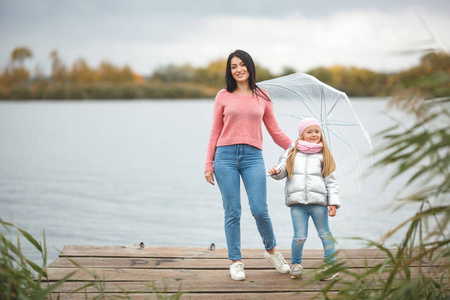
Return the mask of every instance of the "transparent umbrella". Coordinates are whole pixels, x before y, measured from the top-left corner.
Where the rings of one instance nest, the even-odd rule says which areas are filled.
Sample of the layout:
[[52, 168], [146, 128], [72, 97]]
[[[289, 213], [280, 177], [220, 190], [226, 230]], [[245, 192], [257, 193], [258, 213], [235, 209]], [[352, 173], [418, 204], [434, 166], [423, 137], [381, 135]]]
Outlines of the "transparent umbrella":
[[[365, 171], [370, 168], [372, 163], [370, 156], [372, 149], [370, 137], [362, 125], [346, 94], [322, 82], [310, 75], [302, 73], [296, 73], [285, 76], [257, 83], [259, 87], [268, 91], [273, 102], [277, 117], [284, 130], [288, 125], [291, 130], [286, 130], [287, 133], [296, 132], [300, 119], [314, 117], [322, 124], [323, 133], [337, 164], [336, 174], [339, 182], [341, 193], [348, 194], [359, 194], [362, 179]], [[290, 122], [281, 122], [286, 115]], [[298, 137], [298, 134], [290, 137], [294, 140]]]

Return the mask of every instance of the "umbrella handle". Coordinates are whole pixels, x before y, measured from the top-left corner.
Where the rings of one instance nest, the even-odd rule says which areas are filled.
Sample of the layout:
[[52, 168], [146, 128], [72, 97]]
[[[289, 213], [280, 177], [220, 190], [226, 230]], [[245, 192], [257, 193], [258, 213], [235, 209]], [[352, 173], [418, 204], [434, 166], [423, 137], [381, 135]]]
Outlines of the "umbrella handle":
[[[281, 162], [280, 164], [276, 165], [275, 168], [277, 170], [279, 170], [282, 164]], [[270, 174], [267, 172], [266, 176], [269, 177], [273, 175], [271, 174]]]
[[[294, 153], [292, 152], [283, 160], [281, 160], [281, 162], [275, 166], [276, 170], [278, 170], [282, 167], [281, 166], [285, 160], [286, 160]], [[272, 174], [266, 173], [267, 178], [268, 177], [272, 176]]]

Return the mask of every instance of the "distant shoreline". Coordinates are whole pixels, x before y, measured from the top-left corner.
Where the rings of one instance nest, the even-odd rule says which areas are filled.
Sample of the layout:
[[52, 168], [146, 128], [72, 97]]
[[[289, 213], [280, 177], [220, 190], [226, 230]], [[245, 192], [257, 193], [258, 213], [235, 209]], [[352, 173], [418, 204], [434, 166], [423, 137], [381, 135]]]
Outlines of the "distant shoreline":
[[[0, 71], [0, 100], [77, 100], [84, 101], [94, 99], [119, 100], [130, 99], [210, 99], [215, 97], [218, 91], [224, 87], [225, 60], [210, 64], [207, 68], [196, 68], [185, 66], [168, 66], [157, 71], [151, 76], [147, 78], [137, 75], [129, 68], [119, 68], [113, 65], [104, 63], [99, 69], [91, 69], [86, 64], [76, 65], [70, 70], [64, 66], [54, 70], [50, 77], [30, 77], [30, 72], [18, 60], [11, 66]], [[340, 91], [345, 92], [348, 97], [387, 97], [406, 90], [413, 91], [423, 99], [427, 99], [450, 96], [450, 87], [448, 83], [448, 72], [450, 61], [450, 55], [442, 52], [424, 54], [418, 66], [397, 73], [389, 74], [378, 73], [370, 70], [353, 67], [333, 66], [327, 68], [319, 67], [305, 72], [310, 75]], [[261, 77], [256, 77], [256, 82], [272, 79], [277, 77], [261, 67], [258, 71]], [[280, 76], [292, 74], [295, 70], [290, 69]], [[435, 81], [427, 80], [431, 76]]]
[[[150, 102], [181, 101], [214, 101], [214, 97], [209, 98], [139, 98], [125, 99], [127, 98], [119, 99], [100, 99], [102, 98], [94, 99], [95, 98], [89, 99], [0, 99], [0, 103], [33, 103], [46, 102], [53, 103], [76, 102], [85, 103], [92, 102], [145, 102], [152, 101]], [[387, 101], [390, 97], [367, 96], [360, 96], [356, 97], [349, 97], [350, 101], [371, 100], [377, 101], [381, 100], [385, 100]]]

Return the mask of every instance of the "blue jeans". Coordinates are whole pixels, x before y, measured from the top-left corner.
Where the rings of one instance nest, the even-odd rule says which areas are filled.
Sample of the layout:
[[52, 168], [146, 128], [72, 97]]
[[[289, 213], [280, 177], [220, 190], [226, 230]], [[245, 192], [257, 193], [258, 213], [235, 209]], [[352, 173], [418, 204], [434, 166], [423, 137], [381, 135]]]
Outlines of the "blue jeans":
[[258, 230], [262, 238], [266, 250], [272, 249], [276, 246], [276, 242], [268, 209], [266, 198], [266, 174], [264, 162], [261, 149], [245, 144], [236, 144], [238, 145], [223, 146], [217, 147], [214, 160], [214, 172], [222, 196], [225, 219], [224, 221], [226, 238], [227, 242], [228, 254], [230, 260], [241, 260], [241, 239], [240, 224], [241, 210], [240, 187], [240, 178], [241, 176], [246, 190], [251, 212], [256, 222]]
[[292, 222], [294, 230], [294, 235], [291, 246], [291, 264], [301, 264], [302, 260], [302, 253], [304, 244], [307, 238], [309, 217], [311, 216], [317, 231], [320, 239], [321, 239], [324, 251], [324, 259], [325, 263], [332, 263], [336, 260], [335, 255], [335, 245], [334, 240], [329, 228], [328, 221], [328, 208], [327, 206], [311, 204], [308, 205], [298, 204], [290, 206]]

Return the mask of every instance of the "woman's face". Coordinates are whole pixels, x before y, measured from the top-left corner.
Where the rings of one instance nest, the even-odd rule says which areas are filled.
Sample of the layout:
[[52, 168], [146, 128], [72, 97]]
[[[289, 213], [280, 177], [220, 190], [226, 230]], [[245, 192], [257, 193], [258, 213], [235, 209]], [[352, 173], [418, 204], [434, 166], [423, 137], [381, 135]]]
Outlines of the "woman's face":
[[249, 78], [249, 74], [247, 70], [247, 68], [243, 61], [238, 57], [237, 58], [236, 56], [231, 59], [230, 64], [231, 73], [233, 77], [236, 81], [238, 83], [242, 83], [247, 82]]
[[319, 126], [315, 125], [311, 125], [305, 129], [302, 135], [302, 139], [305, 141], [312, 143], [319, 143], [321, 140], [321, 131]]

